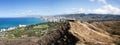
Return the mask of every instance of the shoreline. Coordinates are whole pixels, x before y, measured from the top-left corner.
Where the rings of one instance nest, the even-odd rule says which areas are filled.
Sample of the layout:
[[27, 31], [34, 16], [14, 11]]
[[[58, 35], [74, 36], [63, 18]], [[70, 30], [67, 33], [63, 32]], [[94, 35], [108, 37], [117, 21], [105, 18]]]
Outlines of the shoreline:
[[[0, 31], [0, 32], [5, 31], [11, 30], [15, 29], [19, 27], [26, 27], [27, 26], [36, 24], [41, 23], [48, 22], [45, 20], [40, 19], [42, 18], [37, 18], [33, 17], [35, 18], [31, 17], [26, 17], [28, 18], [9, 18], [11, 19], [7, 18], [2, 18], [4, 19], [0, 21], [0, 22], [4, 22], [6, 23], [1, 23], [0, 26], [1, 24]], [[8, 19], [10, 20], [7, 20]]]
[[29, 25], [22, 25], [20, 24], [16, 27], [12, 27], [0, 29], [0, 32], [12, 30], [20, 27], [25, 27]]

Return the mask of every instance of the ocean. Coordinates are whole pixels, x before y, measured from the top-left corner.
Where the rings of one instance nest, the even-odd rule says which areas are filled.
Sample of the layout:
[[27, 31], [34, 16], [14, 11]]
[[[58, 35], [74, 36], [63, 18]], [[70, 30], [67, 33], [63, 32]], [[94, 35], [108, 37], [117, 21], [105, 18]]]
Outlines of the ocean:
[[28, 17], [24, 17], [22, 18], [0, 18], [0, 30], [3, 29], [7, 29], [13, 27], [19, 27], [21, 25], [30, 25], [40, 23], [46, 22], [45, 21], [39, 18], [32, 18]]

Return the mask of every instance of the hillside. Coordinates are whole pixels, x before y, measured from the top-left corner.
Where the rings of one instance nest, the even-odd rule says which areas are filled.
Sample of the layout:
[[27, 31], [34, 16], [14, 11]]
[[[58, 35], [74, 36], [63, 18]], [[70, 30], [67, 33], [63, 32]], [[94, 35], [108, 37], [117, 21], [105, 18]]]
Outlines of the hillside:
[[111, 21], [97, 22], [90, 23], [84, 22], [82, 23], [78, 21], [73, 21], [75, 22], [69, 22], [71, 26], [71, 27], [69, 31], [70, 32], [76, 37], [79, 39], [78, 43], [76, 44], [80, 45], [84, 44], [93, 45], [120, 45], [120, 33], [119, 35], [120, 31], [120, 21]]
[[[25, 36], [25, 37], [21, 37], [21, 36], [20, 37], [19, 36], [15, 36], [15, 38], [7, 38], [7, 39], [1, 39], [0, 42], [1, 45], [120, 45], [120, 21], [103, 21], [103, 22], [92, 22], [92, 23], [88, 23], [88, 22], [81, 22], [76, 20], [68, 20], [68, 21], [66, 21], [65, 23], [49, 23], [49, 24], [52, 24], [51, 26], [47, 24], [48, 26], [42, 26], [42, 27], [47, 27], [48, 28], [48, 30], [46, 30], [48, 33], [43, 33], [44, 35], [41, 36], [39, 37], [38, 36], [33, 36], [37, 34], [34, 34], [34, 31], [32, 32], [33, 33], [32, 36], [28, 36], [27, 37]], [[33, 28], [35, 30], [35, 29], [38, 28], [38, 29], [43, 29], [43, 28], [41, 28], [41, 26], [39, 26], [39, 24], [37, 24], [37, 28], [36, 25], [33, 25], [33, 27], [36, 27], [36, 28]], [[8, 31], [9, 33], [8, 34], [11, 34], [11, 32], [15, 31], [16, 30]], [[26, 30], [22, 32], [21, 34], [24, 34], [24, 32], [27, 32]], [[38, 35], [41, 35], [41, 33], [38, 33]], [[54, 28], [50, 28], [51, 27], [53, 26]], [[15, 34], [19, 34], [19, 32]], [[48, 28], [48, 26], [50, 26], [49, 28]], [[19, 29], [22, 29], [22, 28], [19, 28]], [[30, 27], [32, 27], [31, 25]], [[26, 28], [25, 26], [24, 28]], [[38, 32], [37, 30], [36, 32]], [[34, 38], [37, 37], [37, 38]], [[41, 25], [41, 24], [40, 24]], [[43, 25], [43, 24], [42, 24]], [[55, 24], [55, 25], [54, 25]], [[59, 25], [58, 25], [59, 24]], [[28, 26], [29, 27], [29, 26]], [[28, 28], [29, 29], [29, 28]], [[32, 29], [32, 28], [31, 28]], [[30, 30], [29, 30], [30, 31]], [[14, 34], [14, 33], [13, 33]], [[26, 34], [26, 33], [25, 33]], [[29, 33], [28, 34], [29, 34]]]
[[94, 45], [99, 45], [97, 44], [104, 45], [113, 45], [113, 44], [112, 40], [113, 41], [112, 37], [110, 37], [108, 33], [101, 29], [96, 27], [91, 24], [85, 23], [81, 23], [77, 21], [73, 22], [70, 22], [71, 27], [69, 31], [76, 37], [80, 40], [78, 41], [80, 42], [76, 43], [80, 45], [81, 44], [87, 43], [85, 44]]
[[103, 21], [117, 21], [118, 20], [119, 22], [120, 18], [120, 15], [110, 14], [86, 14], [82, 13], [84, 14], [80, 13], [81, 14], [64, 14], [52, 16], [47, 16], [39, 17], [45, 20], [59, 22], [60, 21], [71, 20], [69, 19], [74, 20], [74, 19], [77, 20], [85, 22], [87, 21], [88, 22], [94, 22], [98, 21], [96, 22]]

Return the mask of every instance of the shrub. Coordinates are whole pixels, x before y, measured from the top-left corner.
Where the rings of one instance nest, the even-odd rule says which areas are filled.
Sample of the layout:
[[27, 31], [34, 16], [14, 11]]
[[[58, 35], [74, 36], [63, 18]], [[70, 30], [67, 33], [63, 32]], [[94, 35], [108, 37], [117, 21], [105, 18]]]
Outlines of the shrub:
[[117, 39], [115, 42], [116, 45], [120, 45], [120, 39]]

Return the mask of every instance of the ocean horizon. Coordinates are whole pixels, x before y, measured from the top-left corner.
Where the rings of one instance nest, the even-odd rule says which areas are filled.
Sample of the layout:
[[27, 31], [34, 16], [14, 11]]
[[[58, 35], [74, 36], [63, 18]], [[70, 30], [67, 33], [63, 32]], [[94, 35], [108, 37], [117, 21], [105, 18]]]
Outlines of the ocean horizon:
[[27, 17], [19, 17], [17, 18], [0, 18], [0, 30], [5, 29], [3, 30], [10, 28], [12, 29], [13, 28], [21, 26], [25, 26], [34, 24], [41, 23], [45, 22], [46, 21], [39, 18], [35, 18]]

